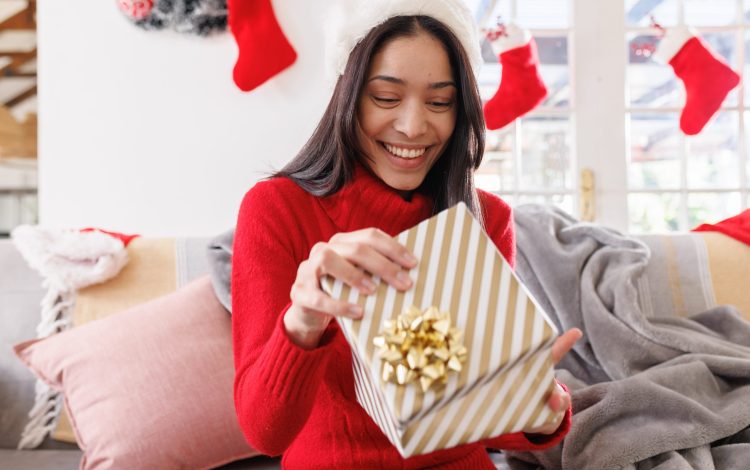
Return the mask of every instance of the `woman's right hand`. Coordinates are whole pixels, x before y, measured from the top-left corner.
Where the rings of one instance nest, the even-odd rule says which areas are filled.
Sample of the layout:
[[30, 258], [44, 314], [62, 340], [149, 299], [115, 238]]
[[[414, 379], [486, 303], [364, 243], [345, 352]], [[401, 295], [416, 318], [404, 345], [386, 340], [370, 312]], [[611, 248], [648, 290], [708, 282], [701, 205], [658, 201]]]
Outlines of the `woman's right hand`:
[[362, 317], [362, 309], [358, 305], [334, 299], [322, 290], [320, 280], [322, 276], [329, 275], [338, 279], [365, 294], [374, 294], [377, 288], [370, 275], [378, 276], [383, 280], [401, 291], [411, 288], [412, 282], [407, 271], [417, 265], [417, 259], [402, 245], [381, 230], [374, 228], [369, 228], [352, 232], [335, 234], [327, 243], [323, 242], [316, 243], [311, 250], [309, 258], [299, 265], [296, 278], [290, 293], [292, 304], [284, 316], [284, 324], [289, 337], [300, 347], [311, 349], [317, 346], [324, 331], [334, 316], [342, 316], [357, 319]]

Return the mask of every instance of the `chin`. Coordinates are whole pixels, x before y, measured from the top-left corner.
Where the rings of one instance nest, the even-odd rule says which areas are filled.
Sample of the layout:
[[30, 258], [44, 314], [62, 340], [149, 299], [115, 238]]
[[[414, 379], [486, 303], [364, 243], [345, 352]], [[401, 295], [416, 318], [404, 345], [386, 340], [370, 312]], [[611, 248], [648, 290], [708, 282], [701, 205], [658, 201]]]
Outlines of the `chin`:
[[416, 177], [390, 176], [392, 177], [388, 177], [382, 178], [385, 183], [389, 186], [399, 191], [412, 191], [417, 189], [422, 183], [424, 179], [424, 176]]

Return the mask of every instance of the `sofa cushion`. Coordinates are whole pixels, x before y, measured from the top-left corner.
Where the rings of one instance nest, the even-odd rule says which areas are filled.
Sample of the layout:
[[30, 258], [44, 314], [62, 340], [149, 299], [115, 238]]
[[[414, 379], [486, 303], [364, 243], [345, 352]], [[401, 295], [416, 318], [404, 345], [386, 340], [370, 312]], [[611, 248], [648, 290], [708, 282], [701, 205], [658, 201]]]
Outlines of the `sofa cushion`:
[[750, 322], [750, 292], [747, 288], [747, 281], [750, 277], [750, 246], [718, 232], [692, 233], [639, 235], [639, 239], [649, 247], [651, 255], [643, 275], [638, 281], [639, 300], [644, 313], [650, 317], [669, 317], [673, 316], [690, 317], [720, 305], [733, 305]]
[[[18, 450], [6, 450], [0, 449], [0, 460], [3, 470], [78, 470], [83, 453], [78, 450], [36, 450], [32, 451]], [[216, 468], [216, 470], [276, 470], [281, 468], [279, 458], [257, 457], [233, 462]]]
[[40, 303], [44, 295], [41, 277], [29, 267], [9, 239], [1, 239], [0, 244], [0, 318], [0, 448], [16, 448], [28, 419], [28, 413], [34, 404], [35, 377], [12, 354], [12, 345], [22, 340], [36, 336], [36, 328], [40, 318]]
[[708, 254], [708, 262], [716, 303], [720, 305], [727, 304], [736, 306], [746, 319], [750, 322], [750, 291], [747, 284], [750, 279], [750, 246], [722, 233], [712, 232], [702, 232], [701, 235], [705, 243]]
[[3, 470], [78, 470], [82, 454], [80, 450], [0, 450], [0, 460]]
[[246, 444], [237, 422], [232, 397], [233, 368], [231, 346], [231, 319], [214, 295], [210, 280], [206, 275], [174, 293], [44, 339], [27, 341], [16, 346], [16, 352], [23, 362], [50, 386], [63, 392], [67, 411], [77, 440], [84, 452], [83, 467], [90, 468], [105, 462], [116, 468], [140, 468], [211, 467], [258, 454]]

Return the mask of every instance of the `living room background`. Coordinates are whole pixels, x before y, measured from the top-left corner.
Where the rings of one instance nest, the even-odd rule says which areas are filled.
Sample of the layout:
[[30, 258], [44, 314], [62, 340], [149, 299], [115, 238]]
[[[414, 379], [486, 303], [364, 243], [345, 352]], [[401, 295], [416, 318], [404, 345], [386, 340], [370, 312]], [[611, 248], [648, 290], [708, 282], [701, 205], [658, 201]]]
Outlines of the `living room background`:
[[[329, 91], [323, 69], [326, 7], [299, 0], [275, 1], [278, 18], [299, 56], [294, 65], [250, 93], [240, 92], [230, 78], [238, 48], [228, 33], [202, 38], [166, 31], [144, 31], [131, 25], [111, 2], [80, 0], [80, 8], [71, 9], [62, 2], [42, 0], [38, 4], [39, 94], [39, 222], [52, 227], [98, 226], [153, 235], [185, 234], [208, 235], [232, 226], [241, 196], [252, 184], [289, 160], [308, 138], [327, 102]], [[668, 65], [655, 63], [650, 55], [660, 40], [650, 15], [667, 29], [682, 24], [694, 25], [710, 46], [738, 72], [746, 68], [749, 0], [626, 0], [618, 3], [587, 0], [466, 0], [478, 19], [489, 26], [499, 14], [504, 22], [515, 20], [531, 29], [539, 48], [542, 74], [551, 92], [543, 104], [511, 125], [489, 133], [485, 163], [476, 180], [480, 187], [496, 192], [513, 204], [528, 202], [551, 202], [580, 217], [582, 172], [590, 169], [595, 178], [594, 220], [623, 231], [644, 232], [686, 230], [702, 222], [714, 222], [748, 207], [750, 168], [746, 142], [746, 86], [741, 82], [701, 134], [691, 138], [681, 134], [676, 124], [684, 99], [682, 85]], [[497, 87], [501, 68], [485, 46], [485, 65], [479, 76], [483, 98], [488, 99]], [[36, 212], [36, 200], [25, 201], [26, 212], [15, 223], [33, 223], [27, 212]], [[5, 226], [15, 210], [2, 200], [0, 221]]]

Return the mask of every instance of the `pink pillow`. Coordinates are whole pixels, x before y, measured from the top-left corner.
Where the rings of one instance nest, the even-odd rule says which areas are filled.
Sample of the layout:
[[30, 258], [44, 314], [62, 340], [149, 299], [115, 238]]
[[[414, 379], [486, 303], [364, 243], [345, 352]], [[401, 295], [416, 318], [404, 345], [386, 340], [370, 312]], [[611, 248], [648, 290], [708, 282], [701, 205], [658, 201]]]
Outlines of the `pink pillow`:
[[14, 346], [16, 354], [39, 378], [64, 394], [66, 407], [77, 441], [85, 453], [80, 468], [210, 468], [258, 454], [246, 442], [237, 422], [232, 396], [233, 364], [231, 345], [231, 318], [216, 298], [209, 277], [202, 277], [174, 293], [110, 316], [44, 339], [27, 341]]

